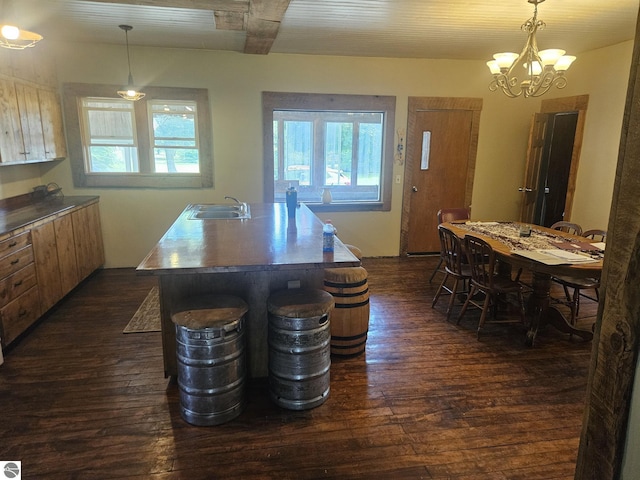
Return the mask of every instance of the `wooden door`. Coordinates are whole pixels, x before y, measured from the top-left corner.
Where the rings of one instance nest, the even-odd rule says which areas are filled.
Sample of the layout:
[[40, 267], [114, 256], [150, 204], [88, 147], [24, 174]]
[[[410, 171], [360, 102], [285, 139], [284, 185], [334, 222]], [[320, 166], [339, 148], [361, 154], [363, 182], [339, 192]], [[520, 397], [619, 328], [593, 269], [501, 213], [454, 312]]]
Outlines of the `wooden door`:
[[578, 112], [565, 112], [550, 115], [551, 126], [548, 130], [546, 142], [548, 146], [548, 152], [545, 157], [542, 167], [536, 211], [536, 223], [543, 226], [548, 227], [557, 222], [565, 219], [565, 210], [573, 147], [578, 116]]
[[439, 99], [425, 109], [417, 100], [423, 101], [428, 99], [410, 99], [407, 139], [407, 163], [405, 179], [402, 246], [402, 253], [414, 254], [439, 252], [440, 246], [437, 228], [437, 212], [442, 208], [468, 208], [470, 204], [475, 166], [475, 157], [481, 100], [467, 99]]
[[589, 96], [585, 95], [542, 100], [540, 113], [534, 117], [530, 136], [524, 182], [520, 189], [523, 193], [521, 205], [520, 220], [529, 223], [543, 223], [539, 207], [536, 213], [536, 202], [539, 195], [544, 193], [539, 192], [540, 179], [540, 170], [545, 155], [549, 154], [551, 145], [548, 120], [543, 126], [542, 116], [547, 118], [560, 114], [571, 112], [577, 114], [573, 138], [568, 140], [568, 144], [572, 142], [568, 175], [566, 181], [566, 192], [564, 200], [564, 215], [563, 220], [570, 221], [583, 135]]
[[527, 155], [523, 185], [519, 189], [522, 195], [520, 214], [520, 221], [526, 223], [536, 223], [534, 221], [540, 176], [540, 167], [544, 152], [545, 139], [548, 122], [548, 115], [540, 113], [536, 113], [533, 118], [529, 135]]

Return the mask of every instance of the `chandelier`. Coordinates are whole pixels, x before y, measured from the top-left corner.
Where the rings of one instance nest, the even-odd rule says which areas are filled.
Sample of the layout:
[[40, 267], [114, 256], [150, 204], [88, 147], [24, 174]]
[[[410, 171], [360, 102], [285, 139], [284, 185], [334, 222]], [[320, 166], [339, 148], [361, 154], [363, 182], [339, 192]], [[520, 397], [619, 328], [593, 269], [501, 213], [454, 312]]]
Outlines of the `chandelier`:
[[139, 100], [145, 96], [145, 93], [141, 92], [134, 86], [133, 79], [131, 71], [128, 38], [128, 33], [133, 27], [129, 25], [119, 25], [119, 28], [125, 32], [127, 54], [128, 68], [128, 81], [127, 86], [123, 87], [123, 89], [117, 91], [118, 95], [126, 100], [135, 101]]
[[567, 83], [564, 74], [577, 57], [565, 54], [565, 50], [557, 49], [538, 50], [536, 38], [536, 30], [544, 28], [546, 24], [537, 18], [537, 6], [546, 0], [526, 0], [534, 6], [534, 15], [524, 23], [520, 28], [528, 34], [526, 43], [521, 53], [506, 52], [493, 54], [494, 60], [486, 62], [494, 78], [488, 87], [492, 91], [500, 90], [507, 96], [513, 98], [523, 95], [525, 97], [535, 97], [543, 95], [554, 85], [560, 89], [565, 87]]
[[19, 28], [15, 22], [15, 15], [12, 0], [6, 0], [3, 4], [2, 15], [0, 18], [0, 47], [17, 50], [21, 50], [27, 48], [32, 47], [43, 38], [42, 35]]

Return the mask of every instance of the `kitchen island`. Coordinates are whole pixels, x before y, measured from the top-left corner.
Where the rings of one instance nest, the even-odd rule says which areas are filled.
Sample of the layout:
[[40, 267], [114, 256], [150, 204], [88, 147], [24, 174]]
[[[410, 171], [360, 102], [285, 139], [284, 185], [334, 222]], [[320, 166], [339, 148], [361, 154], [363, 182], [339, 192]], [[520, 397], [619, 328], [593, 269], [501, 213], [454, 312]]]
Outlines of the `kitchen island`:
[[194, 215], [197, 205], [189, 204], [137, 268], [137, 273], [157, 275], [159, 284], [163, 351], [165, 376], [177, 376], [175, 328], [171, 320], [172, 311], [189, 296], [207, 293], [223, 293], [239, 296], [249, 305], [246, 321], [247, 355], [248, 373], [250, 377], [265, 377], [268, 373], [267, 332], [268, 328], [267, 299], [272, 292], [299, 284], [302, 288], [322, 288], [324, 268], [359, 266], [360, 262], [336, 236], [334, 253], [322, 253], [322, 223], [305, 204], [300, 204], [293, 219], [289, 219], [285, 204], [249, 204], [251, 219], [201, 219]]

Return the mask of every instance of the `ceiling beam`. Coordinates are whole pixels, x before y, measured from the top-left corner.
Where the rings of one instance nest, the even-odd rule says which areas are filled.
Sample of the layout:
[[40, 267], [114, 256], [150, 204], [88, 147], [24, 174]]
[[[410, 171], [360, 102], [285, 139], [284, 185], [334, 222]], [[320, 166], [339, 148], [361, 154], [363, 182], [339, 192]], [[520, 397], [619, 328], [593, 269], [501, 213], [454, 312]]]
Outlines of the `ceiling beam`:
[[225, 30], [246, 31], [244, 53], [251, 54], [268, 54], [278, 33], [281, 21], [289, 5], [290, 0], [85, 0], [92, 2], [142, 6], [193, 9], [201, 9], [213, 11], [216, 29]]
[[250, 3], [248, 19], [246, 28], [247, 34], [245, 44], [244, 53], [253, 54], [268, 54], [277, 35], [281, 21], [289, 5], [290, 0], [251, 0]]

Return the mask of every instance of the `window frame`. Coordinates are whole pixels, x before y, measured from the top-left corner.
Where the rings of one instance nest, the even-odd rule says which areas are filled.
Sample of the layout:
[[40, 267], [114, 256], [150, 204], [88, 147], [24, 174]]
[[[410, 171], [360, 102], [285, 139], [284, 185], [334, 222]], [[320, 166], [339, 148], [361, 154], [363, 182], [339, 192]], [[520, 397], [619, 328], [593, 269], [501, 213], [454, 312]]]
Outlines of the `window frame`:
[[[111, 85], [68, 83], [63, 86], [63, 103], [70, 163], [75, 187], [136, 188], [213, 188], [213, 155], [211, 121], [207, 89], [171, 87], [146, 87], [144, 91], [146, 96], [137, 102], [133, 102], [140, 172], [120, 172], [116, 173], [90, 172], [85, 171], [85, 147], [82, 140], [81, 98], [86, 97], [119, 99], [115, 92], [121, 87]], [[148, 106], [150, 102], [156, 100], [196, 102], [197, 106], [196, 134], [198, 141], [199, 173], [175, 173], [153, 172], [151, 168], [153, 164], [153, 147], [151, 143], [151, 132], [153, 128]]]
[[383, 112], [384, 118], [382, 139], [381, 182], [381, 192], [379, 201], [366, 202], [333, 202], [329, 204], [310, 202], [304, 202], [314, 211], [391, 211], [391, 195], [393, 179], [395, 114], [396, 96], [357, 95], [343, 94], [319, 94], [276, 92], [264, 91], [262, 95], [263, 118], [264, 192], [264, 202], [271, 203], [275, 201], [273, 131], [274, 111], [282, 110], [303, 111], [327, 111], [346, 112], [351, 111], [374, 112]]

